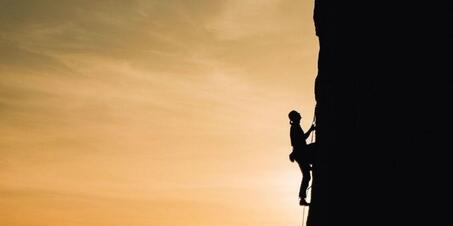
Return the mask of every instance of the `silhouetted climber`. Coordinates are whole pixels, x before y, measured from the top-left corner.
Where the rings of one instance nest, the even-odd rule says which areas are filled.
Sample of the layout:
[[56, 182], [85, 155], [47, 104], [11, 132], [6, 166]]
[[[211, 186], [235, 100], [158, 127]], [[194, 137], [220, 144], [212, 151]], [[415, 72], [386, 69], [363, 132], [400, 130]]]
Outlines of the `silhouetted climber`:
[[292, 162], [296, 161], [301, 169], [302, 175], [302, 181], [300, 186], [299, 195], [300, 200], [299, 205], [310, 205], [305, 201], [306, 195], [306, 191], [308, 187], [311, 177], [310, 172], [311, 168], [310, 163], [308, 157], [306, 140], [309, 136], [312, 131], [316, 129], [314, 125], [312, 125], [306, 134], [300, 126], [301, 116], [298, 112], [293, 110], [288, 115], [290, 122], [291, 127], [290, 130], [291, 146], [292, 144], [293, 149], [289, 156], [290, 161]]

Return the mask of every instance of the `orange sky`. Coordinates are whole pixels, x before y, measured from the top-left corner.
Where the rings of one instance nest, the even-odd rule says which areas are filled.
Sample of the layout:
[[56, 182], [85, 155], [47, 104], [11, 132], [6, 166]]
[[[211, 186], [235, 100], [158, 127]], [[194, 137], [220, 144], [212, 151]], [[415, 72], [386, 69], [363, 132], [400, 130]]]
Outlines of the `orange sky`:
[[59, 0], [2, 0], [0, 7], [0, 224], [11, 226], [151, 226], [231, 226], [300, 225], [302, 208], [298, 206], [297, 192], [301, 176], [296, 165], [288, 162], [290, 148], [287, 114], [292, 109], [300, 110], [303, 116], [303, 128], [307, 128], [311, 122], [314, 103], [313, 86], [315, 76], [318, 47], [312, 20], [313, 1], [287, 0], [229, 0], [223, 1], [201, 0], [143, 0], [125, 1]]

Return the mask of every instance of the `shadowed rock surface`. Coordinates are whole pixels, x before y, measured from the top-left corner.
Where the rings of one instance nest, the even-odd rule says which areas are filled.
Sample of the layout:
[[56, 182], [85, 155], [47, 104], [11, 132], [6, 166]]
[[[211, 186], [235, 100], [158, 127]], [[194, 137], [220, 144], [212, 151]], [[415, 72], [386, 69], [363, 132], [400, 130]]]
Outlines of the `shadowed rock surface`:
[[447, 62], [442, 52], [446, 50], [444, 44], [447, 37], [436, 27], [446, 20], [438, 17], [430, 17], [434, 6], [409, 4], [388, 4], [381, 2], [368, 3], [348, 1], [316, 0], [314, 18], [320, 45], [317, 77], [315, 87], [317, 106], [317, 138], [318, 148], [313, 176], [312, 199], [307, 226], [370, 225], [408, 225], [426, 220], [431, 222], [425, 225], [435, 225], [436, 218], [427, 217], [429, 212], [437, 215], [436, 206], [431, 206], [432, 201], [438, 201], [434, 196], [440, 189], [435, 189], [439, 184], [432, 184], [443, 172], [440, 153], [450, 149], [440, 144], [450, 139], [443, 129], [449, 128], [447, 118], [451, 116], [449, 108], [451, 83], [445, 80]]

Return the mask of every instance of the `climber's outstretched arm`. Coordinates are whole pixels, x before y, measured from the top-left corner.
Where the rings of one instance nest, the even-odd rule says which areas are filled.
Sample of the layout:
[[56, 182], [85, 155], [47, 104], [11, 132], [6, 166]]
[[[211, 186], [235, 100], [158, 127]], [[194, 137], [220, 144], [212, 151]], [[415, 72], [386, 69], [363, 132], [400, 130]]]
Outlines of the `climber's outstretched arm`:
[[309, 130], [305, 133], [304, 133], [303, 137], [305, 141], [310, 135], [311, 133], [312, 132], [316, 129], [315, 125], [312, 125]]

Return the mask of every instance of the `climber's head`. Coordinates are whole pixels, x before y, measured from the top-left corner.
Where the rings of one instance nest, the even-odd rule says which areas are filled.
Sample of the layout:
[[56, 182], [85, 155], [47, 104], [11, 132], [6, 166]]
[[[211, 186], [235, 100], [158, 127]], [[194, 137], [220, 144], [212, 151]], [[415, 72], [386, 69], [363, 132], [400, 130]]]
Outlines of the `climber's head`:
[[290, 111], [288, 115], [290, 122], [290, 124], [299, 124], [301, 119], [301, 116], [297, 111], [293, 110], [291, 112]]

